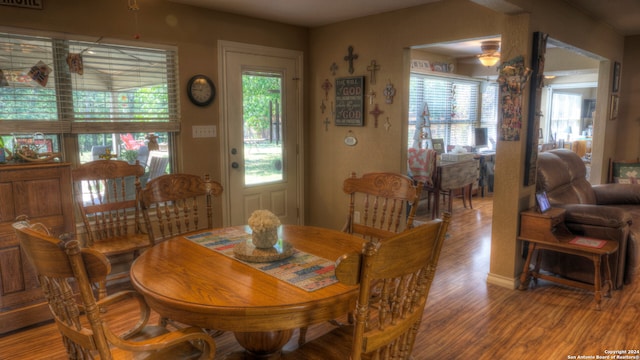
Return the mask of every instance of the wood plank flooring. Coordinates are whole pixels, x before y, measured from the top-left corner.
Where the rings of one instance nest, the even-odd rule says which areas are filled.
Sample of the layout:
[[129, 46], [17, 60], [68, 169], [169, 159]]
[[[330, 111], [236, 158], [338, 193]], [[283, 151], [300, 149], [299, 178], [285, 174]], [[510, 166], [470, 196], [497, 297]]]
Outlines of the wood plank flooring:
[[[525, 291], [507, 289], [485, 283], [489, 266], [492, 202], [490, 197], [483, 198], [473, 197], [474, 210], [463, 208], [461, 199], [455, 199], [450, 235], [445, 242], [435, 280], [430, 293], [424, 319], [413, 354], [415, 359], [534, 359], [568, 359], [572, 356], [584, 356], [595, 359], [597, 355], [605, 356], [612, 351], [625, 351], [629, 354], [640, 349], [640, 294], [638, 281], [614, 292], [612, 298], [604, 298], [601, 311], [594, 310], [593, 294], [587, 291], [560, 286], [543, 281], [539, 282], [536, 288]], [[49, 359], [66, 359], [56, 326], [50, 323], [0, 337], [0, 360]], [[228, 353], [241, 350], [230, 333], [215, 338], [218, 346], [217, 358], [225, 358]], [[313, 338], [329, 328], [326, 323], [311, 327], [307, 338]], [[109, 310], [113, 316], [134, 312], [134, 307]], [[294, 347], [298, 339], [296, 335], [286, 347]]]

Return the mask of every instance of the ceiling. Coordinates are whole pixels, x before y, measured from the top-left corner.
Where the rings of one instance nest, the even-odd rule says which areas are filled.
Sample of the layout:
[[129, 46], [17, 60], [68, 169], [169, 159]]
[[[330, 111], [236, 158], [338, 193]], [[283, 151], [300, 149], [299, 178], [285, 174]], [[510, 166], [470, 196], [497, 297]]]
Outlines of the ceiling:
[[[267, 7], [264, 0], [168, 0], [173, 2], [253, 17], [300, 26], [311, 27], [316, 27], [365, 16], [382, 13], [445, 0], [306, 0], [270, 0]], [[622, 35], [640, 35], [640, 0], [564, 0], [583, 10], [594, 18], [609, 24]], [[476, 3], [504, 13], [515, 13], [521, 10], [507, 0], [470, 0]]]

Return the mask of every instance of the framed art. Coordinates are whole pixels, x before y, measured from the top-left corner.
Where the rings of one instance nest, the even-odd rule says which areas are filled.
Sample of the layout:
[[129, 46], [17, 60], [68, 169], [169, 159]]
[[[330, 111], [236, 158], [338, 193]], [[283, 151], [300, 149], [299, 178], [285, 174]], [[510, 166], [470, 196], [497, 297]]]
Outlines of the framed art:
[[335, 124], [338, 126], [364, 126], [364, 76], [355, 77], [337, 78], [335, 85], [336, 92], [335, 105]]
[[432, 139], [432, 144], [434, 151], [435, 149], [437, 153], [440, 154], [444, 153], [444, 139]]
[[617, 93], [619, 91], [620, 79], [621, 64], [618, 62], [614, 62], [613, 71], [612, 91], [613, 93]]
[[538, 207], [538, 211], [541, 213], [545, 213], [547, 211], [551, 208], [546, 192], [542, 191], [543, 192], [537, 192], [535, 196], [536, 196], [536, 202]]
[[618, 103], [619, 103], [618, 99], [618, 95], [614, 94], [611, 97], [610, 119], [611, 120], [613, 120], [617, 119], [618, 115]]

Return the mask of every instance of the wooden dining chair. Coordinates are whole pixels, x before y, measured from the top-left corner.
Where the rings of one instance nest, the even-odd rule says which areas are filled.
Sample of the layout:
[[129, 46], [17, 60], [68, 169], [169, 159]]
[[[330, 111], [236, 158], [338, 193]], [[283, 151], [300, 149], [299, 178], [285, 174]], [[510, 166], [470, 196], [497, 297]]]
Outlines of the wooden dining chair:
[[[138, 193], [140, 189], [140, 183], [139, 178], [145, 173], [143, 167], [137, 164], [130, 164], [124, 161], [116, 160], [97, 160], [83, 164], [72, 170], [73, 187], [76, 204], [83, 221], [86, 235], [84, 241], [83, 246], [97, 251], [112, 259], [117, 256], [119, 261], [130, 262], [144, 249], [153, 245], [152, 239], [141, 231], [142, 227], [138, 202]], [[99, 281], [99, 299], [106, 296], [106, 281]], [[109, 281], [128, 277], [128, 270], [109, 276]]]
[[[450, 221], [450, 214], [446, 211], [440, 219], [436, 219], [379, 242], [365, 242], [362, 252], [345, 254], [336, 261], [335, 273], [339, 281], [345, 285], [360, 285], [355, 312], [355, 324], [351, 326], [342, 326], [318, 338], [308, 342], [288, 354], [286, 358], [301, 360], [308, 359], [345, 359], [358, 360], [363, 358], [380, 359], [410, 359], [415, 340], [422, 319], [430, 288], [434, 278], [441, 250]], [[373, 284], [382, 283], [382, 290], [375, 303], [370, 301]]]
[[343, 191], [349, 195], [349, 204], [347, 220], [343, 230], [348, 233], [358, 235], [371, 240], [387, 238], [394, 235], [400, 231], [413, 227], [413, 222], [421, 190], [421, 186], [414, 185], [414, 181], [406, 175], [388, 172], [375, 172], [365, 174], [359, 178], [354, 173], [343, 182]]
[[[442, 195], [443, 200], [451, 193], [441, 191], [438, 177], [437, 166], [437, 160], [438, 154], [436, 150], [432, 149], [414, 148], [408, 149], [408, 167], [411, 172], [413, 179], [418, 183], [422, 183], [421, 196], [426, 196], [427, 202], [427, 208], [431, 210], [431, 219], [438, 217], [436, 213], [438, 208], [437, 203]], [[431, 202], [432, 197], [434, 200], [433, 208]]]
[[213, 197], [221, 196], [223, 189], [220, 183], [210, 180], [209, 175], [202, 177], [190, 174], [178, 173], [164, 175], [150, 180], [140, 194], [140, 203], [147, 232], [152, 239], [154, 243], [185, 233], [205, 228], [209, 229], [213, 228], [213, 216], [212, 203]]
[[[64, 242], [47, 234], [46, 227], [22, 221], [13, 224], [22, 249], [35, 269], [50, 310], [62, 337], [69, 359], [214, 359], [216, 345], [212, 338], [198, 328], [188, 328], [172, 332], [161, 326], [149, 325], [150, 309], [141, 295], [132, 290], [119, 292], [96, 301], [90, 284], [104, 280], [110, 272], [110, 264], [107, 258], [101, 253], [92, 249], [81, 248], [79, 242], [75, 240]], [[136, 299], [140, 309], [140, 318], [125, 319], [103, 316], [100, 309], [111, 306], [116, 306], [122, 301]], [[109, 324], [125, 324], [130, 323], [135, 325], [130, 329], [121, 333], [114, 332]]]
[[[412, 228], [420, 195], [422, 184], [414, 185], [414, 180], [405, 175], [388, 172], [380, 172], [368, 173], [358, 178], [355, 172], [343, 182], [343, 191], [349, 195], [348, 217], [342, 231], [359, 236], [372, 241], [376, 241], [390, 237], [401, 231]], [[306, 340], [307, 326], [299, 329], [298, 344], [303, 345]], [[349, 323], [354, 322], [351, 312], [348, 316]], [[332, 324], [340, 326], [339, 322], [332, 320]]]

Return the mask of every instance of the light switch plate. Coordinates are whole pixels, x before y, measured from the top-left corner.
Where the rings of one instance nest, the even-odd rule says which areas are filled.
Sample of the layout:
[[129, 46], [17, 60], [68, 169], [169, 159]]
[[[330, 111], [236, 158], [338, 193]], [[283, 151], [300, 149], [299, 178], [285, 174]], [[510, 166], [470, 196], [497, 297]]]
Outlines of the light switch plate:
[[215, 125], [196, 125], [192, 126], [192, 137], [195, 138], [213, 138], [217, 136], [216, 127]]

